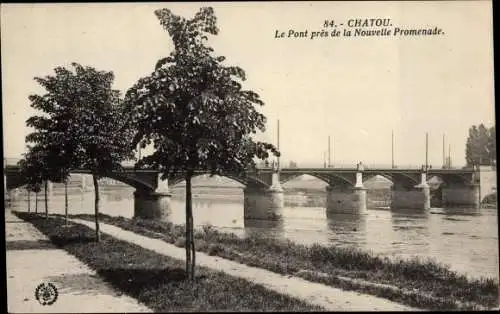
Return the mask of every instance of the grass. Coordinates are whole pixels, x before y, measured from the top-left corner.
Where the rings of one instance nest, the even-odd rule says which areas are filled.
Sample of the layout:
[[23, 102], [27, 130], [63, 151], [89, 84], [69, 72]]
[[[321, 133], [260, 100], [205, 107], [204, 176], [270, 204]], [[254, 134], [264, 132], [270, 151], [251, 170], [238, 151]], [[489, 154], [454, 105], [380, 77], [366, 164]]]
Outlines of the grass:
[[[348, 290], [353, 290], [370, 294], [415, 307], [432, 310], [474, 310], [497, 307], [499, 300], [499, 283], [490, 278], [470, 279], [434, 261], [416, 258], [408, 260], [392, 260], [354, 249], [331, 247], [318, 245], [306, 246], [282, 240], [254, 237], [242, 238], [230, 233], [219, 232], [210, 226], [204, 226], [202, 230], [195, 231], [196, 250], [235, 261], [251, 266], [263, 268], [280, 274], [297, 276], [312, 281]], [[147, 236], [161, 239], [181, 247], [184, 242], [184, 226], [171, 223], [139, 219], [131, 219], [101, 215], [101, 221]], [[73, 215], [74, 218], [93, 220], [93, 215]]]
[[323, 311], [321, 307], [311, 305], [299, 300], [267, 289], [251, 282], [201, 267], [197, 267], [197, 275], [194, 282], [185, 281], [184, 262], [158, 254], [133, 244], [103, 234], [100, 243], [94, 241], [94, 230], [79, 224], [70, 223], [68, 227], [64, 227], [64, 218], [51, 216], [47, 219], [39, 219], [35, 214], [25, 213], [16, 213], [17, 216], [26, 221], [30, 221], [35, 227], [48, 236], [52, 243], [73, 255], [93, 269], [106, 281], [122, 292], [138, 300], [156, 312], [199, 311]]

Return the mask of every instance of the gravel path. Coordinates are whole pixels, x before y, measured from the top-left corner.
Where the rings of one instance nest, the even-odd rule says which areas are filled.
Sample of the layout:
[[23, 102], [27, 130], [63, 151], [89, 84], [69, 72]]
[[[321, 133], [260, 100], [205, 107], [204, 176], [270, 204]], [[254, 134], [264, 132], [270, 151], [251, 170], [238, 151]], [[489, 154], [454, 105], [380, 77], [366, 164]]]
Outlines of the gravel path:
[[[115, 312], [152, 312], [149, 308], [138, 303], [135, 299], [119, 293], [97, 276], [96, 273], [76, 258], [66, 252], [51, 245], [47, 237], [40, 232], [31, 224], [23, 221], [12, 214], [8, 209], [5, 213], [6, 228], [5, 232], [7, 249], [6, 253], [7, 283], [7, 300], [9, 313], [31, 313], [35, 312], [42, 313]], [[51, 305], [42, 305], [35, 299], [35, 289], [41, 282], [52, 282], [56, 287], [59, 294], [56, 302]]]
[[[280, 293], [289, 295], [323, 307], [329, 311], [413, 311], [418, 310], [385, 299], [350, 291], [346, 291], [336, 288], [308, 281], [297, 277], [285, 276], [263, 269], [249, 266], [218, 257], [211, 256], [197, 251], [196, 256], [197, 265], [224, 272], [232, 276], [243, 278]], [[126, 241], [167, 256], [185, 261], [185, 250], [158, 239], [153, 239], [101, 222], [101, 231], [118, 239]], [[73, 219], [72, 221], [94, 229], [94, 223], [85, 220]]]

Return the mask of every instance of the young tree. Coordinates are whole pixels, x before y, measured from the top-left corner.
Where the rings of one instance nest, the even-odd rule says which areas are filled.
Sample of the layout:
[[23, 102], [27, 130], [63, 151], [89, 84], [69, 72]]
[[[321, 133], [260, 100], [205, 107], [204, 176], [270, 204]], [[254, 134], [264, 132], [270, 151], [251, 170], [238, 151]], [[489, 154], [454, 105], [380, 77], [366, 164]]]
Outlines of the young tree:
[[[29, 157], [36, 158], [38, 162], [36, 170], [42, 178], [44, 182], [45, 200], [45, 207], [46, 217], [48, 217], [48, 185], [49, 181], [56, 182], [63, 182], [68, 178], [71, 167], [71, 157], [67, 152], [64, 141], [65, 126], [64, 115], [61, 115], [60, 106], [57, 99], [48, 94], [43, 96], [33, 95], [29, 97], [32, 107], [41, 111], [46, 115], [42, 116], [33, 116], [26, 120], [27, 126], [34, 128], [35, 131], [26, 136], [26, 142], [35, 145], [29, 148]], [[34, 78], [40, 82], [44, 79]]]
[[216, 17], [212, 8], [201, 8], [191, 21], [177, 16], [167, 9], [156, 10], [155, 15], [173, 40], [174, 49], [169, 56], [158, 61], [152, 74], [139, 80], [126, 94], [125, 101], [131, 115], [130, 123], [137, 129], [134, 144], [139, 143], [142, 148], [152, 143], [155, 150], [151, 155], [142, 157], [138, 164], [151, 166], [159, 170], [163, 180], [178, 172], [183, 173], [186, 183], [186, 272], [189, 279], [194, 279], [195, 255], [192, 206], [191, 179], [195, 170], [205, 170], [212, 175], [223, 175], [228, 172], [238, 172], [244, 174], [248, 170], [255, 167], [254, 157], [264, 160], [269, 157], [269, 152], [280, 155], [272, 144], [254, 141], [251, 135], [265, 130], [265, 117], [255, 109], [257, 105], [262, 106], [263, 102], [255, 92], [243, 89], [240, 81], [245, 81], [245, 73], [240, 67], [223, 65], [224, 57], [212, 55], [213, 49], [205, 44], [209, 34], [217, 35]]
[[68, 223], [68, 192], [67, 188], [68, 184], [68, 180], [67, 177], [64, 181], [65, 199], [65, 224], [67, 227]]
[[32, 212], [31, 211], [31, 201], [30, 197], [31, 192], [27, 187], [26, 189], [27, 193], [28, 207], [28, 213]]
[[38, 194], [41, 190], [41, 186], [40, 183], [35, 183], [30, 185], [30, 189], [35, 193], [35, 213], [38, 213]]
[[[38, 211], [38, 194], [41, 189], [41, 185], [44, 180], [44, 175], [41, 170], [43, 166], [43, 161], [40, 155], [38, 154], [36, 149], [34, 150], [28, 146], [29, 150], [18, 163], [20, 167], [20, 172], [22, 177], [24, 177], [27, 183], [27, 187], [28, 193], [31, 191], [35, 192], [35, 213], [39, 212]], [[49, 210], [46, 207], [46, 216]]]
[[72, 63], [73, 71], [60, 67], [55, 68], [55, 76], [48, 76], [34, 79], [48, 91], [44, 96], [34, 95], [30, 96], [33, 106], [44, 111], [50, 117], [33, 117], [31, 123], [44, 131], [33, 135], [31, 139], [41, 141], [57, 147], [59, 154], [53, 154], [59, 157], [57, 162], [62, 169], [56, 177], [67, 181], [70, 169], [81, 168], [90, 170], [95, 188], [95, 209], [96, 240], [100, 241], [100, 234], [98, 217], [99, 213], [99, 193], [98, 178], [108, 175], [111, 171], [122, 170], [120, 163], [123, 159], [131, 158], [132, 152], [129, 145], [131, 134], [129, 129], [125, 128], [125, 114], [120, 106], [119, 91], [111, 89], [115, 74], [105, 71], [99, 71], [91, 67], [85, 67], [77, 63]]

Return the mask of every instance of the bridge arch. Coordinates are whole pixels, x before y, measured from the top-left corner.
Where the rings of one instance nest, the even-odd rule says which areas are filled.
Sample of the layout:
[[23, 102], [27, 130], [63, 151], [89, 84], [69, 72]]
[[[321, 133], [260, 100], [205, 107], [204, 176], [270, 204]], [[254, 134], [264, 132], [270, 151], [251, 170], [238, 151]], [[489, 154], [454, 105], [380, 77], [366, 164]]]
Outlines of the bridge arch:
[[450, 185], [465, 185], [469, 183], [472, 183], [471, 178], [466, 176], [467, 175], [453, 174], [448, 174], [434, 173], [430, 176], [439, 178], [441, 181], [443, 186]]
[[284, 176], [282, 175], [279, 177], [281, 178], [280, 183], [283, 184], [298, 178], [302, 176], [307, 175], [313, 177], [322, 181], [328, 184], [329, 184], [331, 180], [330, 180], [329, 176], [319, 174], [315, 173], [309, 173], [305, 172], [303, 173], [299, 173], [291, 175]]
[[352, 186], [356, 185], [354, 180], [340, 174], [325, 174], [321, 173], [304, 171], [305, 172], [295, 173], [293, 175], [289, 175], [285, 176], [281, 175], [282, 180], [279, 182], [283, 184], [300, 176], [307, 175], [314, 177], [328, 184], [330, 184], [335, 181], [339, 181], [343, 183]]
[[[118, 181], [119, 181], [139, 190], [148, 191], [154, 191], [155, 187], [151, 184], [129, 175], [125, 172], [113, 172], [103, 177], [106, 177]], [[26, 185], [27, 183], [20, 173], [16, 172], [11, 172], [6, 174], [7, 178], [7, 189], [13, 189], [22, 187]], [[77, 170], [69, 172], [71, 174], [91, 175], [88, 171], [80, 170], [82, 171]]]
[[[256, 177], [250, 176], [245, 177], [237, 175], [231, 174], [219, 174], [218, 177], [224, 177], [241, 184], [244, 186], [248, 186], [249, 185], [266, 188], [270, 186], [265, 182]], [[182, 176], [177, 176], [169, 179], [169, 186], [172, 187], [180, 183], [186, 179]], [[210, 175], [210, 172], [203, 172], [197, 173], [191, 177], [193, 178], [191, 179], [202, 176]]]
[[132, 176], [127, 176], [127, 174], [123, 172], [114, 172], [110, 174], [105, 176], [106, 177], [115, 180], [119, 181], [137, 189], [137, 190], [146, 191], [154, 191], [155, 187], [150, 184], [136, 178], [130, 177]]
[[363, 177], [363, 182], [364, 182], [371, 179], [375, 178], [376, 176], [380, 176], [394, 183], [394, 181], [393, 176], [387, 173], [375, 173], [365, 174], [364, 172]]
[[352, 178], [352, 179], [340, 174], [331, 174], [330, 177], [332, 181], [335, 181], [335, 179], [340, 179], [341, 182], [350, 186], [354, 186], [356, 184], [355, 179], [356, 178]]
[[414, 186], [420, 184], [420, 174], [418, 174], [418, 177], [414, 176], [410, 175], [412, 174], [400, 173], [394, 173], [392, 176], [393, 179], [391, 180], [393, 183], [393, 185], [396, 185], [397, 182], [403, 182], [404, 184], [408, 184], [408, 186]]

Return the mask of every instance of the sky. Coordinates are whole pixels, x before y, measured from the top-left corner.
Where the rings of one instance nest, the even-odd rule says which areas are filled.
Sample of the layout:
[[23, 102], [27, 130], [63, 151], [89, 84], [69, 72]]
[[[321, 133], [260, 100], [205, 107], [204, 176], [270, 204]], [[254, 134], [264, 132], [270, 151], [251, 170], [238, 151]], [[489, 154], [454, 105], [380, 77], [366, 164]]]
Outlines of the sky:
[[[443, 133], [446, 137], [446, 155], [449, 148], [454, 166], [465, 165], [465, 144], [469, 126], [482, 123], [488, 126], [494, 125], [492, 10], [491, 1], [456, 1], [364, 2], [327, 2], [159, 3], [65, 4], [1, 4], [1, 54], [4, 157], [19, 158], [25, 150], [24, 138], [31, 130], [25, 126], [26, 119], [36, 113], [29, 105], [28, 95], [45, 93], [32, 78], [52, 74], [56, 66], [68, 66], [73, 62], [115, 72], [115, 88], [125, 93], [138, 79], [151, 73], [157, 60], [169, 54], [172, 49], [172, 42], [154, 14], [154, 10], [165, 7], [189, 19], [203, 6], [213, 6], [220, 33], [208, 39], [218, 55], [226, 56], [226, 64], [240, 66], [248, 75], [243, 87], [257, 92], [266, 104], [259, 109], [267, 118], [267, 130], [257, 138], [277, 145], [277, 122], [279, 118], [281, 163], [286, 164], [293, 159], [299, 166], [322, 165], [331, 136], [331, 161], [333, 165], [353, 165], [361, 160], [366, 165], [391, 165], [391, 135], [394, 131], [394, 159], [397, 166], [425, 164], [425, 133], [429, 134], [429, 164], [440, 168], [443, 160]], [[346, 25], [349, 19], [389, 18], [393, 27], [405, 29], [439, 27], [445, 34], [433, 36], [408, 36], [301, 38], [275, 38], [276, 32], [303, 31], [322, 31], [325, 20], [334, 20], [339, 29], [349, 29]]]

